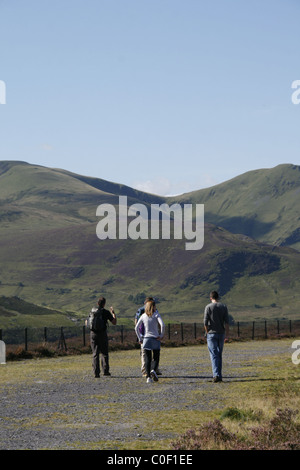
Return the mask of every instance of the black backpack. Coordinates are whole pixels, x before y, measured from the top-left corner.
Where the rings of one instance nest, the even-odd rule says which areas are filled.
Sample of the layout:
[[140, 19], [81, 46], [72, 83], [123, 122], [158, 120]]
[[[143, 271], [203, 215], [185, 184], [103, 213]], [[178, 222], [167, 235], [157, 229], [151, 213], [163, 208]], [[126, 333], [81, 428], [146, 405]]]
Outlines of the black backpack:
[[103, 317], [104, 309], [102, 308], [93, 308], [89, 315], [88, 324], [89, 327], [91, 331], [98, 333], [98, 332], [105, 331], [107, 326], [106, 321]]

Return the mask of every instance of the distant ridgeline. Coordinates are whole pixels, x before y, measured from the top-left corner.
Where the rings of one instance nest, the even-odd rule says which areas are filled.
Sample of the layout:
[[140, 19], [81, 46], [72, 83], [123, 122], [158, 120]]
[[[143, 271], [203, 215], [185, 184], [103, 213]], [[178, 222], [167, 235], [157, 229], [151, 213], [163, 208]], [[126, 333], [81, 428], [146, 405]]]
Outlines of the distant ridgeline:
[[[136, 305], [132, 300], [141, 292], [155, 296], [160, 302], [160, 310], [175, 320], [183, 316], [198, 319], [207, 301], [210, 289], [218, 290], [235, 318], [256, 317], [288, 318], [297, 316], [300, 308], [300, 167], [295, 165], [280, 165], [274, 168], [251, 171], [218, 185], [174, 197], [162, 197], [138, 191], [121, 184], [75, 174], [65, 170], [48, 168], [19, 161], [0, 161], [0, 168], [0, 312], [0, 322], [12, 326], [21, 321], [20, 313], [33, 316], [32, 323], [42, 316], [52, 315], [61, 323], [63, 314], [67, 318], [84, 318], [100, 294], [105, 295], [123, 317], [132, 318]], [[124, 208], [120, 201], [126, 201], [126, 225], [123, 236], [107, 237], [108, 217], [102, 209], [110, 208], [117, 219]], [[152, 221], [151, 212], [152, 207], [167, 207], [166, 220], [173, 227], [162, 236], [164, 227], [158, 228], [157, 220], [163, 221], [163, 215]], [[186, 207], [193, 207], [193, 219], [190, 226], [183, 224]], [[204, 208], [204, 227], [196, 224], [196, 207]], [[170, 210], [176, 207], [181, 210], [181, 232], [177, 231], [175, 213]], [[142, 237], [146, 223], [159, 236]], [[200, 249], [185, 249], [185, 243], [199, 243]], [[99, 239], [96, 232], [97, 227], [102, 231], [103, 239]], [[101, 206], [101, 228], [97, 210]]]

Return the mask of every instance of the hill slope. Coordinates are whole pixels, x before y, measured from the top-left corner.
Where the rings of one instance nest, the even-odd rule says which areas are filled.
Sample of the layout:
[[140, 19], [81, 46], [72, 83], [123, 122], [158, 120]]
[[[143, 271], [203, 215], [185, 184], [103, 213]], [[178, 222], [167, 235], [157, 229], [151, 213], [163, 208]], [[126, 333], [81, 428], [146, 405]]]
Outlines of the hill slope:
[[251, 171], [218, 185], [183, 195], [175, 199], [182, 202], [205, 203], [205, 221], [221, 226], [233, 233], [242, 233], [258, 240], [268, 243], [284, 246], [289, 246], [300, 250], [300, 166], [286, 164], [270, 169], [264, 169]]
[[[185, 251], [184, 246], [185, 240], [101, 240], [96, 237], [96, 209], [99, 204], [106, 202], [117, 205], [119, 194], [127, 195], [129, 204], [136, 202], [147, 204], [173, 200], [138, 192], [124, 186], [74, 174], [61, 170], [46, 168], [21, 162], [0, 162], [0, 295], [20, 297], [24, 300], [70, 313], [83, 319], [100, 294], [104, 294], [122, 318], [132, 319], [137, 306], [132, 299], [150, 295], [157, 296], [160, 302], [159, 308], [167, 321], [202, 321], [202, 314], [210, 289], [218, 289], [227, 303], [235, 319], [272, 317], [277, 318], [298, 316], [300, 304], [300, 282], [299, 278], [300, 253], [287, 247], [274, 247], [261, 243], [243, 235], [233, 234], [223, 228], [208, 223], [205, 227], [205, 241], [203, 249], [196, 251]], [[15, 324], [17, 317], [0, 316], [0, 326]]]

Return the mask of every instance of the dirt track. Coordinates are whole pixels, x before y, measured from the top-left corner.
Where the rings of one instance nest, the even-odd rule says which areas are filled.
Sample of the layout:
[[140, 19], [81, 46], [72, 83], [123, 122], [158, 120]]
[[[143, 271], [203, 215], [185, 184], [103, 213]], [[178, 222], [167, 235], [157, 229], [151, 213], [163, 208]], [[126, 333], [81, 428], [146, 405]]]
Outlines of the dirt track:
[[176, 436], [172, 429], [172, 420], [184, 419], [184, 413], [223, 409], [229, 384], [236, 382], [256, 380], [259, 375], [259, 359], [283, 354], [290, 363], [292, 339], [274, 341], [239, 343], [225, 345], [224, 356], [224, 382], [220, 384], [212, 384], [210, 363], [206, 346], [198, 346], [170, 349], [162, 349], [161, 360], [161, 367], [163, 374], [158, 383], [146, 384], [140, 373], [139, 350], [110, 353], [110, 360], [112, 376], [95, 379], [91, 372], [91, 356], [66, 357], [51, 359], [29, 360], [0, 366], [1, 381], [0, 386], [0, 449], [111, 449], [126, 448], [126, 442], [139, 441], [141, 449], [146, 441], [162, 441]]

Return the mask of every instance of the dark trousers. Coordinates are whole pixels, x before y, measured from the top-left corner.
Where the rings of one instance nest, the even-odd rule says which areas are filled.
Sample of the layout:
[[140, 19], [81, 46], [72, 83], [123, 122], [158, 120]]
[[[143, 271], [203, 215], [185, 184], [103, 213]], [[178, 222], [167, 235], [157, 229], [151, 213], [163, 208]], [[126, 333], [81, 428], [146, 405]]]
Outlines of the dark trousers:
[[[145, 367], [147, 375], [147, 377], [150, 377], [151, 368], [152, 356], [152, 350], [145, 349]], [[157, 370], [159, 365], [160, 353], [160, 349], [155, 349], [157, 350], [153, 350], [153, 368], [156, 373]]]
[[92, 362], [94, 374], [99, 376], [100, 372], [100, 355], [101, 357], [101, 367], [103, 373], [109, 373], [109, 367], [108, 344], [108, 339], [106, 331], [105, 332], [97, 333], [91, 332], [90, 336], [90, 340], [93, 358], [93, 362]]

